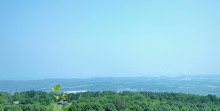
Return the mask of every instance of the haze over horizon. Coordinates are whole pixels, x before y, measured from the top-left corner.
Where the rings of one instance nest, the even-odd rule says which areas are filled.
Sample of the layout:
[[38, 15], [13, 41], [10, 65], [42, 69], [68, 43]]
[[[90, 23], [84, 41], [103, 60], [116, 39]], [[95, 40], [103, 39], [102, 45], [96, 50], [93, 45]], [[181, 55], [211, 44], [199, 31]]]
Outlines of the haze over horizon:
[[220, 13], [220, 1], [190, 0], [166, 2], [161, 0], [157, 1], [137, 1], [123, 0], [103, 1], [99, 0], [93, 1], [60, 1], [56, 0], [52, 1], [39, 0], [35, 1], [12, 1], [2, 0], [0, 4], [0, 70], [1, 80], [12, 79], [35, 79], [58, 78], [104, 77], [126, 77], [156, 75], [170, 76], [175, 75], [206, 74], [215, 74], [220, 75]]

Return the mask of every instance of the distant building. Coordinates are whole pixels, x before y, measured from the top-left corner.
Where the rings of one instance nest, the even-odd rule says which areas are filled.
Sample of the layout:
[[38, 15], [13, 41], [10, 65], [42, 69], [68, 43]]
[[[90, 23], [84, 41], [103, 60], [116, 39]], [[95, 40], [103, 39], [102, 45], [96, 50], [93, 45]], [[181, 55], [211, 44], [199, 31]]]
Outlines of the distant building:
[[70, 103], [67, 101], [58, 101], [57, 104], [61, 105]]
[[13, 101], [14, 104], [19, 104], [21, 102], [17, 101]]
[[63, 93], [69, 94], [72, 93], [76, 94], [77, 93], [86, 92], [88, 91], [82, 91], [78, 90], [80, 91], [67, 91]]

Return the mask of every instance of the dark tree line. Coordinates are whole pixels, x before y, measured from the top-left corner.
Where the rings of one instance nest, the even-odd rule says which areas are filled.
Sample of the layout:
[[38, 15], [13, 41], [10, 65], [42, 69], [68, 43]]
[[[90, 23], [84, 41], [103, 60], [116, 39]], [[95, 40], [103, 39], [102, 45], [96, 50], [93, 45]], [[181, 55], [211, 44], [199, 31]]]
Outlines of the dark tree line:
[[[119, 92], [119, 93], [112, 91], [105, 91], [101, 92], [88, 92], [73, 94], [67, 94], [65, 98], [69, 102], [66, 104], [56, 106], [62, 106], [64, 111], [189, 111], [187, 110], [196, 111], [220, 111], [220, 98], [213, 95], [202, 96], [189, 94], [177, 93], [171, 93], [163, 92], [159, 93], [153, 92]], [[4, 92], [0, 92], [0, 111], [52, 111], [56, 100], [51, 92], [35, 91], [25, 91], [23, 92], [18, 92], [13, 95]], [[19, 101], [19, 104], [15, 104], [14, 101]]]

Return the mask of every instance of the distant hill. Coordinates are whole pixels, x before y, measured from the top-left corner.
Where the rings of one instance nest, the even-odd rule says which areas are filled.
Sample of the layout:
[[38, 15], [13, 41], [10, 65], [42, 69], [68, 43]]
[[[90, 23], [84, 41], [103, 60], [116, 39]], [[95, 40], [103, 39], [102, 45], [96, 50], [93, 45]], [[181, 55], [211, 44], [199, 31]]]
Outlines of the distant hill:
[[212, 94], [219, 96], [220, 96], [220, 76], [218, 75], [186, 75], [188, 76], [168, 77], [102, 77], [83, 79], [50, 79], [38, 80], [18, 81], [6, 80], [0, 81], [0, 91], [4, 91], [10, 93], [33, 90], [51, 91], [51, 87], [54, 85], [58, 84], [62, 84], [62, 89], [61, 87], [60, 92], [73, 91], [107, 91], [105, 90], [121, 92], [122, 91], [141, 91], [164, 92], [174, 92], [178, 93], [179, 92], [186, 93], [203, 95]]

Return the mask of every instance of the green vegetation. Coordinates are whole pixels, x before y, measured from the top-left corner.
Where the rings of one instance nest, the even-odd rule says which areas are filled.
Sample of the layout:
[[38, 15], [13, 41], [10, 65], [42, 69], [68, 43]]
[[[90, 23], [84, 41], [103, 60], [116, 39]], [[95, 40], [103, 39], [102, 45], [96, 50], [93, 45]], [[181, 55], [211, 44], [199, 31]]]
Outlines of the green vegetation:
[[[53, 92], [35, 91], [24, 91], [22, 92], [18, 92], [13, 95], [4, 92], [0, 92], [0, 111], [62, 111], [60, 110], [67, 111], [171, 111], [184, 111], [188, 110], [195, 111], [220, 111], [220, 98], [213, 95], [201, 96], [189, 94], [177, 93], [172, 93], [162, 92], [158, 93], [152, 92], [129, 92], [127, 91], [118, 93], [113, 91], [93, 92], [88, 92], [73, 94], [65, 94], [65, 98], [68, 102], [61, 104], [56, 104], [56, 99]], [[12, 101], [19, 101], [19, 104], [14, 104], [16, 103]], [[58, 101], [62, 101], [60, 97]], [[62, 98], [62, 93], [61, 96]]]
[[64, 94], [60, 93], [57, 93], [57, 92], [60, 88], [61, 85], [56, 85], [58, 86], [53, 86], [52, 89], [54, 91], [55, 95], [54, 96], [56, 99], [56, 103], [59, 101], [57, 100], [64, 101], [66, 100], [65, 95], [67, 94], [63, 93]]

